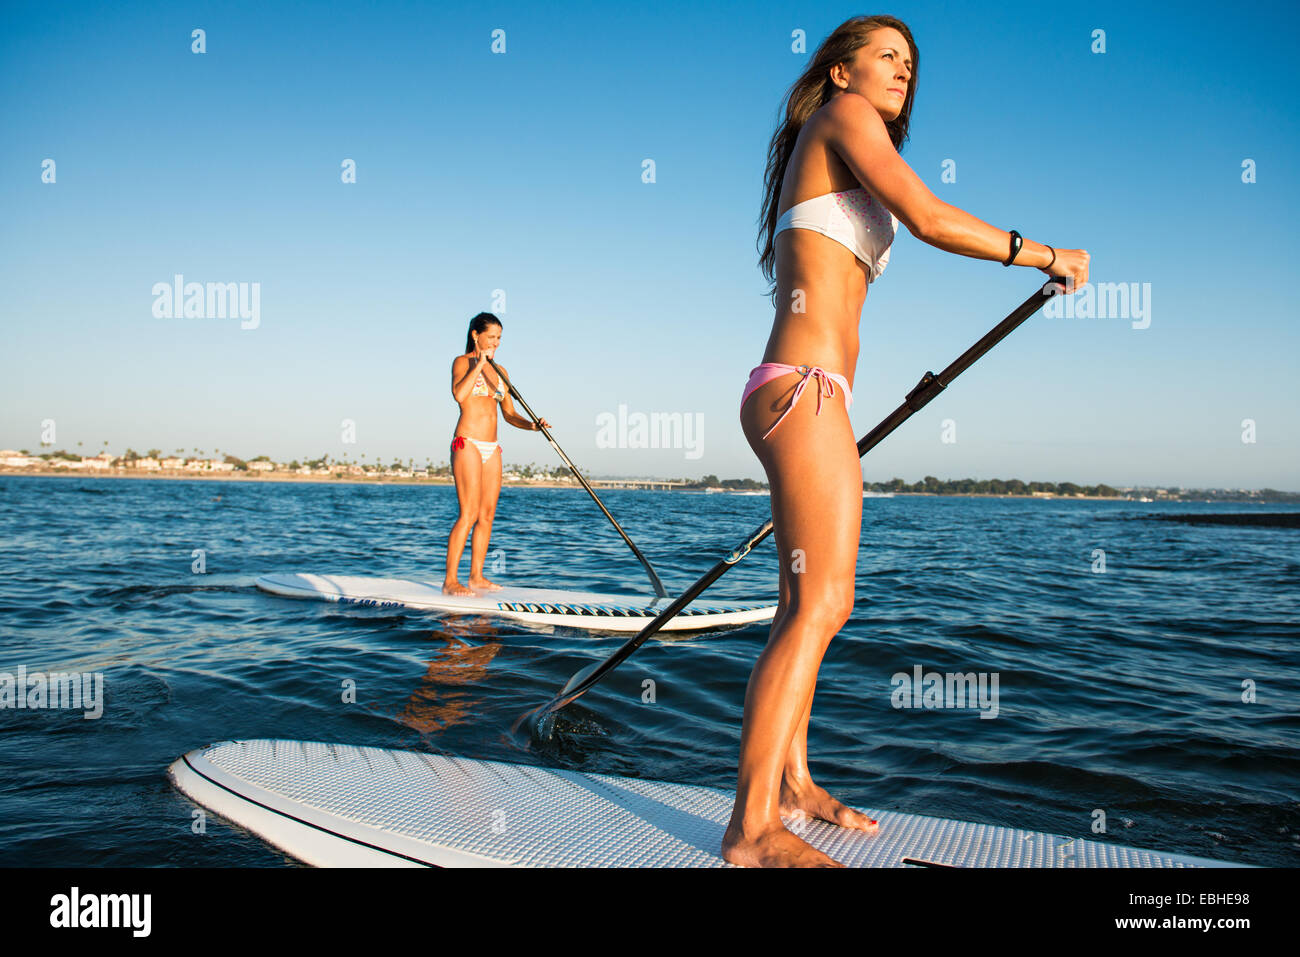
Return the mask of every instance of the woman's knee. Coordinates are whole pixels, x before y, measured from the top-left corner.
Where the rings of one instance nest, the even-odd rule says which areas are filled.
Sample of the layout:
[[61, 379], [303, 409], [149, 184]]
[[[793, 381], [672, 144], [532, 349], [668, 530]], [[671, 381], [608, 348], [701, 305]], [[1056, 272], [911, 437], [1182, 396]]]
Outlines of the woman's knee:
[[852, 615], [855, 599], [853, 586], [850, 582], [847, 586], [831, 586], [814, 589], [797, 589], [791, 598], [788, 614], [794, 619], [836, 631], [845, 624]]

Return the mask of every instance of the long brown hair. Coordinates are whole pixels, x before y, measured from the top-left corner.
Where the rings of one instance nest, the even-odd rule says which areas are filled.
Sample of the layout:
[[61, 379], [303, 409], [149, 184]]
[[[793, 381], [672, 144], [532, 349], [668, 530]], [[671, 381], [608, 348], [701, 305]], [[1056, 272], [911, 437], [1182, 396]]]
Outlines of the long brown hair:
[[919, 54], [909, 28], [901, 21], [889, 15], [856, 16], [841, 24], [827, 37], [813, 55], [807, 69], [790, 88], [784, 100], [784, 122], [774, 133], [769, 146], [766, 168], [763, 205], [759, 220], [764, 224], [758, 240], [761, 245], [760, 266], [764, 275], [772, 284], [770, 295], [775, 306], [775, 229], [778, 218], [777, 209], [785, 173], [800, 131], [810, 117], [840, 91], [830, 79], [829, 72], [836, 64], [852, 61], [859, 49], [868, 44], [871, 34], [882, 27], [892, 27], [904, 36], [910, 49], [912, 67], [903, 107], [897, 118], [885, 122], [895, 149], [900, 151], [907, 139], [919, 72]]
[[475, 349], [474, 333], [482, 334], [491, 325], [501, 326], [501, 322], [493, 313], [481, 312], [470, 320], [467, 336], [465, 352], [470, 353]]

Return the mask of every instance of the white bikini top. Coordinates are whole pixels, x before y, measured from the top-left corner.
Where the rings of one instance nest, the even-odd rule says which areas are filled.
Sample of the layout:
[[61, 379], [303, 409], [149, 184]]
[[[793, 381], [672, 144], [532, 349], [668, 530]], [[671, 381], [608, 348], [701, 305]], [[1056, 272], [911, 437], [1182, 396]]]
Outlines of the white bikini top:
[[796, 228], [812, 230], [840, 243], [852, 251], [857, 259], [869, 266], [869, 282], [874, 281], [884, 270], [889, 260], [890, 247], [900, 222], [863, 188], [822, 194], [792, 206], [778, 219], [774, 235], [786, 229]]

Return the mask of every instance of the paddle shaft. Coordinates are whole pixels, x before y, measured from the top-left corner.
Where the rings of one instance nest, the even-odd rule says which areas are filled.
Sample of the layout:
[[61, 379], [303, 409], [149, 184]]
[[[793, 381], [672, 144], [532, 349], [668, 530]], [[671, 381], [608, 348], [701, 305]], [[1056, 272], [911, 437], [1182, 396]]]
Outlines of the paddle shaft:
[[[562, 691], [548, 702], [520, 716], [512, 726], [516, 729], [533, 714], [540, 721], [567, 706], [594, 686], [633, 653], [651, 636], [768, 536], [774, 528], [770, 518], [666, 608], [638, 634], [629, 640], [604, 661], [583, 669], [573, 676]], [[899, 407], [857, 443], [860, 458], [928, 403], [960, 374], [1037, 311], [1049, 297], [1063, 290], [1063, 280], [1048, 280], [1018, 307], [938, 375], [928, 371]]]
[[509, 379], [490, 356], [484, 356], [488, 362], [532, 421], [536, 423], [539, 429], [567, 466], [590, 495], [605, 516], [611, 523], [644, 567], [651, 581], [657, 597], [663, 598], [668, 596], [661, 581], [649, 562], [604, 505], [585, 478], [561, 448]]

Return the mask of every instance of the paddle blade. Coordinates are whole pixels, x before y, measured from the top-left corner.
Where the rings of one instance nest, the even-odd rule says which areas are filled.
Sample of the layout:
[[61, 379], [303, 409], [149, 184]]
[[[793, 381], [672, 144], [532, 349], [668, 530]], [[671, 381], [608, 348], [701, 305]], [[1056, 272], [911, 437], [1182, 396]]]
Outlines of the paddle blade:
[[583, 683], [603, 662], [598, 662], [587, 666], [576, 673], [570, 678], [557, 697], [567, 694]]
[[565, 697], [582, 685], [592, 674], [607, 662], [596, 662], [582, 669], [571, 677], [559, 694], [549, 701], [518, 716], [511, 726], [511, 734], [518, 735], [521, 729], [526, 728], [529, 736], [533, 741], [546, 742], [551, 739], [554, 730], [558, 709], [569, 702]]
[[541, 743], [549, 742], [553, 734], [556, 721], [555, 713], [546, 711], [544, 706], [540, 706], [518, 716], [511, 726], [511, 735], [518, 736], [523, 731], [531, 741]]

